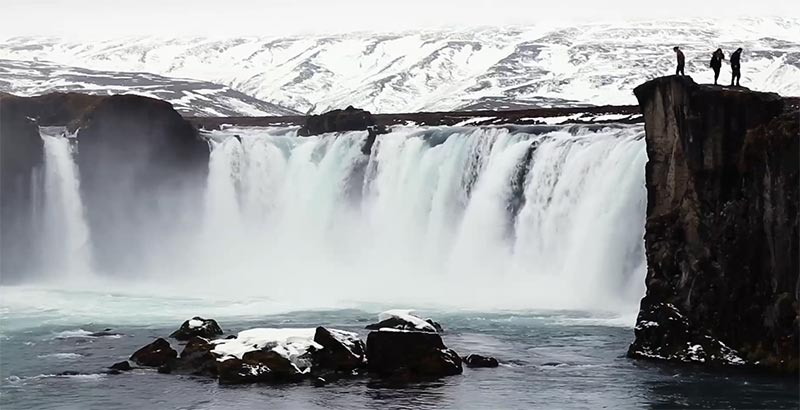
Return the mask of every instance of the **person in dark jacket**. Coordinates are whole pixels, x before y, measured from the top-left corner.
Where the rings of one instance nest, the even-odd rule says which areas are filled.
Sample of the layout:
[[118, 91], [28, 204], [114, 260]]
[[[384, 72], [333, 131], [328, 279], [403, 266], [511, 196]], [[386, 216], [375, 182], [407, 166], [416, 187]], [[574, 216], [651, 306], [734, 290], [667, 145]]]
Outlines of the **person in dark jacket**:
[[719, 47], [713, 54], [710, 62], [710, 66], [714, 72], [714, 85], [718, 85], [718, 78], [721, 70], [722, 62], [724, 59], [724, 53]]
[[685, 61], [685, 57], [681, 50], [680, 51], [679, 47], [675, 46], [673, 49], [676, 54], [677, 58], [677, 64], [676, 75], [685, 75], [684, 71]]
[[736, 51], [731, 54], [730, 61], [732, 72], [731, 86], [734, 86], [735, 81], [735, 86], [740, 86], [741, 70], [740, 60], [741, 58], [742, 48], [738, 48]]

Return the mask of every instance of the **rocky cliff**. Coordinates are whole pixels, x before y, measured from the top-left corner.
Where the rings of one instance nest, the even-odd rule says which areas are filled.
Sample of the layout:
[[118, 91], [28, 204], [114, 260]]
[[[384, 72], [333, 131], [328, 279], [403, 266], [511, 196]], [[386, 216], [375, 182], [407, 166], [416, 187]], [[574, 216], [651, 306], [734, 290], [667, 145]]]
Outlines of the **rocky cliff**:
[[[87, 214], [97, 267], [108, 271], [126, 268], [126, 264], [141, 259], [140, 247], [150, 246], [196, 222], [208, 168], [209, 154], [208, 143], [200, 138], [196, 130], [168, 102], [135, 95], [113, 95], [96, 102], [67, 127], [76, 132], [79, 143], [77, 163], [81, 178], [81, 189], [85, 206], [92, 211]], [[147, 229], [140, 229], [148, 223], [162, 228], [158, 236], [147, 235]], [[166, 219], [155, 221], [153, 215], [162, 215]]]
[[17, 275], [24, 275], [34, 268], [31, 262], [39, 257], [33, 232], [35, 225], [35, 212], [42, 195], [35, 182], [42, 179], [44, 163], [43, 144], [36, 121], [28, 115], [24, 104], [18, 99], [2, 97], [0, 101], [0, 230], [0, 272], [4, 283], [14, 279], [10, 273]]
[[798, 129], [799, 112], [776, 94], [700, 85], [688, 77], [669, 76], [648, 81], [635, 89], [645, 120], [648, 161], [646, 172], [648, 199], [645, 241], [648, 264], [646, 296], [642, 300], [635, 331], [636, 338], [629, 350], [629, 356], [677, 361], [759, 366], [774, 371], [796, 373], [798, 369], [799, 287], [798, 195], [800, 156]]

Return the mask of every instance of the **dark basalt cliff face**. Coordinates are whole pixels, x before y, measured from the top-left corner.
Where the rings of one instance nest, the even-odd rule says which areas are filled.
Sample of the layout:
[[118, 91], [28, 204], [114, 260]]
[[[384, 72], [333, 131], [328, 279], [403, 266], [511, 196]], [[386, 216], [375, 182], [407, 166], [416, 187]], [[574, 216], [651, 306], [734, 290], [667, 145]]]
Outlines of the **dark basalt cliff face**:
[[655, 79], [635, 88], [645, 120], [648, 161], [646, 172], [648, 199], [645, 241], [648, 264], [646, 296], [642, 300], [635, 331], [636, 337], [628, 352], [633, 357], [716, 364], [752, 365], [779, 372], [796, 373], [798, 369], [800, 274], [798, 228], [798, 196], [800, 157], [798, 126], [800, 113], [775, 94], [699, 85], [690, 78], [673, 76]]
[[[37, 123], [27, 115], [25, 107], [17, 99], [4, 96], [0, 99], [0, 230], [0, 272], [23, 275], [33, 268], [31, 261], [38, 256], [35, 238], [33, 234], [35, 223], [35, 209], [42, 193], [37, 191], [35, 180], [43, 178], [42, 170], [44, 165], [43, 142], [40, 136]], [[12, 279], [6, 275], [1, 275], [5, 281]]]
[[[69, 129], [77, 132], [79, 150], [76, 162], [81, 176], [81, 189], [85, 207], [90, 210], [87, 215], [96, 261], [101, 269], [118, 269], [140, 257], [139, 247], [151, 246], [174, 231], [180, 230], [176, 224], [193, 222], [192, 210], [199, 208], [200, 194], [207, 174], [209, 154], [207, 142], [201, 139], [192, 125], [182, 117], [169, 103], [155, 99], [132, 95], [116, 95], [105, 98], [93, 105], [80, 117], [69, 124]], [[156, 237], [144, 235], [144, 223], [163, 227], [163, 235]], [[153, 221], [153, 214], [171, 215], [167, 220]]]

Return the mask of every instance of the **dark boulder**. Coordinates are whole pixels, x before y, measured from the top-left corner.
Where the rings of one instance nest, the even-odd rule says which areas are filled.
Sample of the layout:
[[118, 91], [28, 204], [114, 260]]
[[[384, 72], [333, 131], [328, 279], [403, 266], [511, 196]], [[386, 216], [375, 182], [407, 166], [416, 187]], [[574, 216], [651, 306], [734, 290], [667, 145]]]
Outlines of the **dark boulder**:
[[181, 341], [186, 341], [194, 337], [199, 337], [209, 339], [223, 334], [222, 329], [214, 319], [206, 319], [199, 317], [193, 317], [193, 318], [184, 322], [178, 329], [169, 336]]
[[796, 374], [800, 361], [798, 282], [800, 275], [800, 242], [798, 194], [800, 190], [800, 113], [777, 94], [699, 85], [690, 78], [672, 76], [652, 80], [635, 89], [645, 121], [648, 162], [646, 167], [647, 211], [645, 246], [647, 259], [646, 294], [642, 300], [635, 334], [636, 338], [629, 351], [629, 356], [681, 361], [720, 363], [730, 351], [745, 362], [775, 371]]
[[43, 251], [34, 235], [36, 219], [34, 200], [42, 196], [33, 180], [43, 178], [44, 162], [44, 150], [37, 123], [32, 119], [22, 103], [24, 99], [5, 95], [0, 98], [0, 224], [2, 231], [0, 239], [0, 276], [3, 282], [18, 281], [36, 269], [35, 263]]
[[369, 371], [383, 377], [394, 377], [398, 376], [414, 378], [421, 377], [437, 377], [460, 374], [463, 372], [461, 357], [454, 351], [445, 346], [439, 334], [433, 332], [401, 331], [386, 330], [370, 332], [367, 338], [367, 362]]
[[216, 377], [218, 370], [218, 361], [211, 351], [216, 347], [204, 338], [195, 336], [189, 339], [183, 350], [180, 354], [178, 360], [169, 363], [170, 371], [179, 374], [184, 374], [202, 376]]
[[177, 351], [170, 346], [169, 342], [162, 338], [158, 338], [153, 342], [136, 351], [129, 359], [130, 360], [142, 366], [155, 367], [159, 367], [169, 363], [177, 358]]
[[314, 115], [307, 117], [305, 124], [297, 133], [301, 136], [309, 136], [333, 132], [367, 130], [375, 126], [375, 121], [370, 112], [350, 106], [343, 110], [338, 109], [318, 115]]
[[109, 369], [119, 371], [128, 371], [132, 370], [132, 368], [130, 364], [127, 360], [115, 363], [109, 367]]
[[69, 130], [76, 130], [79, 143], [77, 163], [81, 177], [80, 189], [87, 211], [87, 219], [94, 248], [95, 266], [99, 269], [112, 272], [129, 267], [138, 267], [155, 248], [164, 251], [177, 242], [169, 240], [178, 232], [186, 232], [199, 214], [196, 204], [201, 201], [208, 168], [209, 150], [207, 142], [201, 139], [194, 127], [165, 101], [134, 95], [113, 95], [100, 100], [69, 125]]
[[463, 364], [470, 368], [494, 368], [499, 366], [499, 362], [495, 358], [491, 357], [474, 354], [470, 354], [463, 359]]
[[629, 348], [628, 356], [645, 359], [653, 359], [710, 364], [715, 365], [740, 365], [745, 363], [736, 352], [714, 338], [700, 327], [692, 325], [687, 317], [682, 314], [673, 305], [666, 303], [659, 303], [648, 306], [647, 310], [640, 311], [635, 328], [636, 339]]
[[220, 384], [234, 384], [267, 383], [273, 384], [297, 382], [303, 380], [304, 375], [289, 359], [272, 350], [258, 350], [245, 353], [241, 359], [235, 358], [230, 358], [218, 363], [218, 375]]
[[366, 363], [366, 347], [364, 343], [356, 334], [333, 329], [327, 329], [323, 327], [317, 327], [314, 338], [315, 342], [323, 347], [312, 352], [312, 357], [315, 371], [320, 370], [327, 370], [349, 372], [364, 367]]

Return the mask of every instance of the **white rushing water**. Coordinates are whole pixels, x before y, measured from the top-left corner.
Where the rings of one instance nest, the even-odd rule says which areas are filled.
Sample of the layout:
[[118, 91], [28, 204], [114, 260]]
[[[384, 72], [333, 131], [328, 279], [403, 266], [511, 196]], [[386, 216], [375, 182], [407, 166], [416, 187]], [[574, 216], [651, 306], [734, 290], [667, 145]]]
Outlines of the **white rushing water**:
[[88, 276], [91, 272], [91, 245], [89, 239], [89, 230], [85, 219], [84, 208], [79, 190], [80, 182], [77, 168], [73, 156], [73, 146], [70, 140], [62, 135], [64, 129], [44, 128], [40, 131], [44, 142], [45, 164], [45, 181], [42, 232], [41, 238], [44, 243], [41, 261], [43, 270], [49, 274], [64, 278], [74, 279]]
[[645, 266], [643, 239], [646, 198], [644, 183], [645, 149], [641, 127], [519, 129], [483, 128], [399, 128], [378, 137], [369, 157], [361, 152], [366, 131], [297, 139], [291, 129], [232, 129], [214, 133], [202, 239], [194, 252], [201, 256], [192, 270], [200, 277], [213, 279], [217, 290], [243, 293], [262, 292], [270, 297], [324, 304], [342, 300], [453, 305], [468, 308], [634, 308], [642, 294]]
[[117, 272], [93, 271], [91, 242], [82, 202], [71, 140], [44, 131], [46, 157], [45, 200], [42, 228], [46, 252], [42, 259], [48, 280], [59, 283], [54, 289], [5, 289], [3, 305], [14, 311], [40, 312], [59, 311], [93, 320], [94, 316], [169, 315], [179, 311], [224, 315], [246, 315], [289, 310], [382, 305], [478, 310], [495, 309], [566, 309], [634, 315], [644, 288], [645, 263], [643, 241], [646, 200], [644, 180], [646, 153], [641, 126], [575, 127], [396, 127], [390, 133], [378, 136], [368, 156], [361, 152], [367, 137], [366, 131], [298, 138], [295, 128], [234, 128], [210, 133], [212, 149], [207, 182], [190, 207], [151, 206], [150, 224], [126, 225], [130, 235], [150, 241], [128, 249], [129, 263]]

